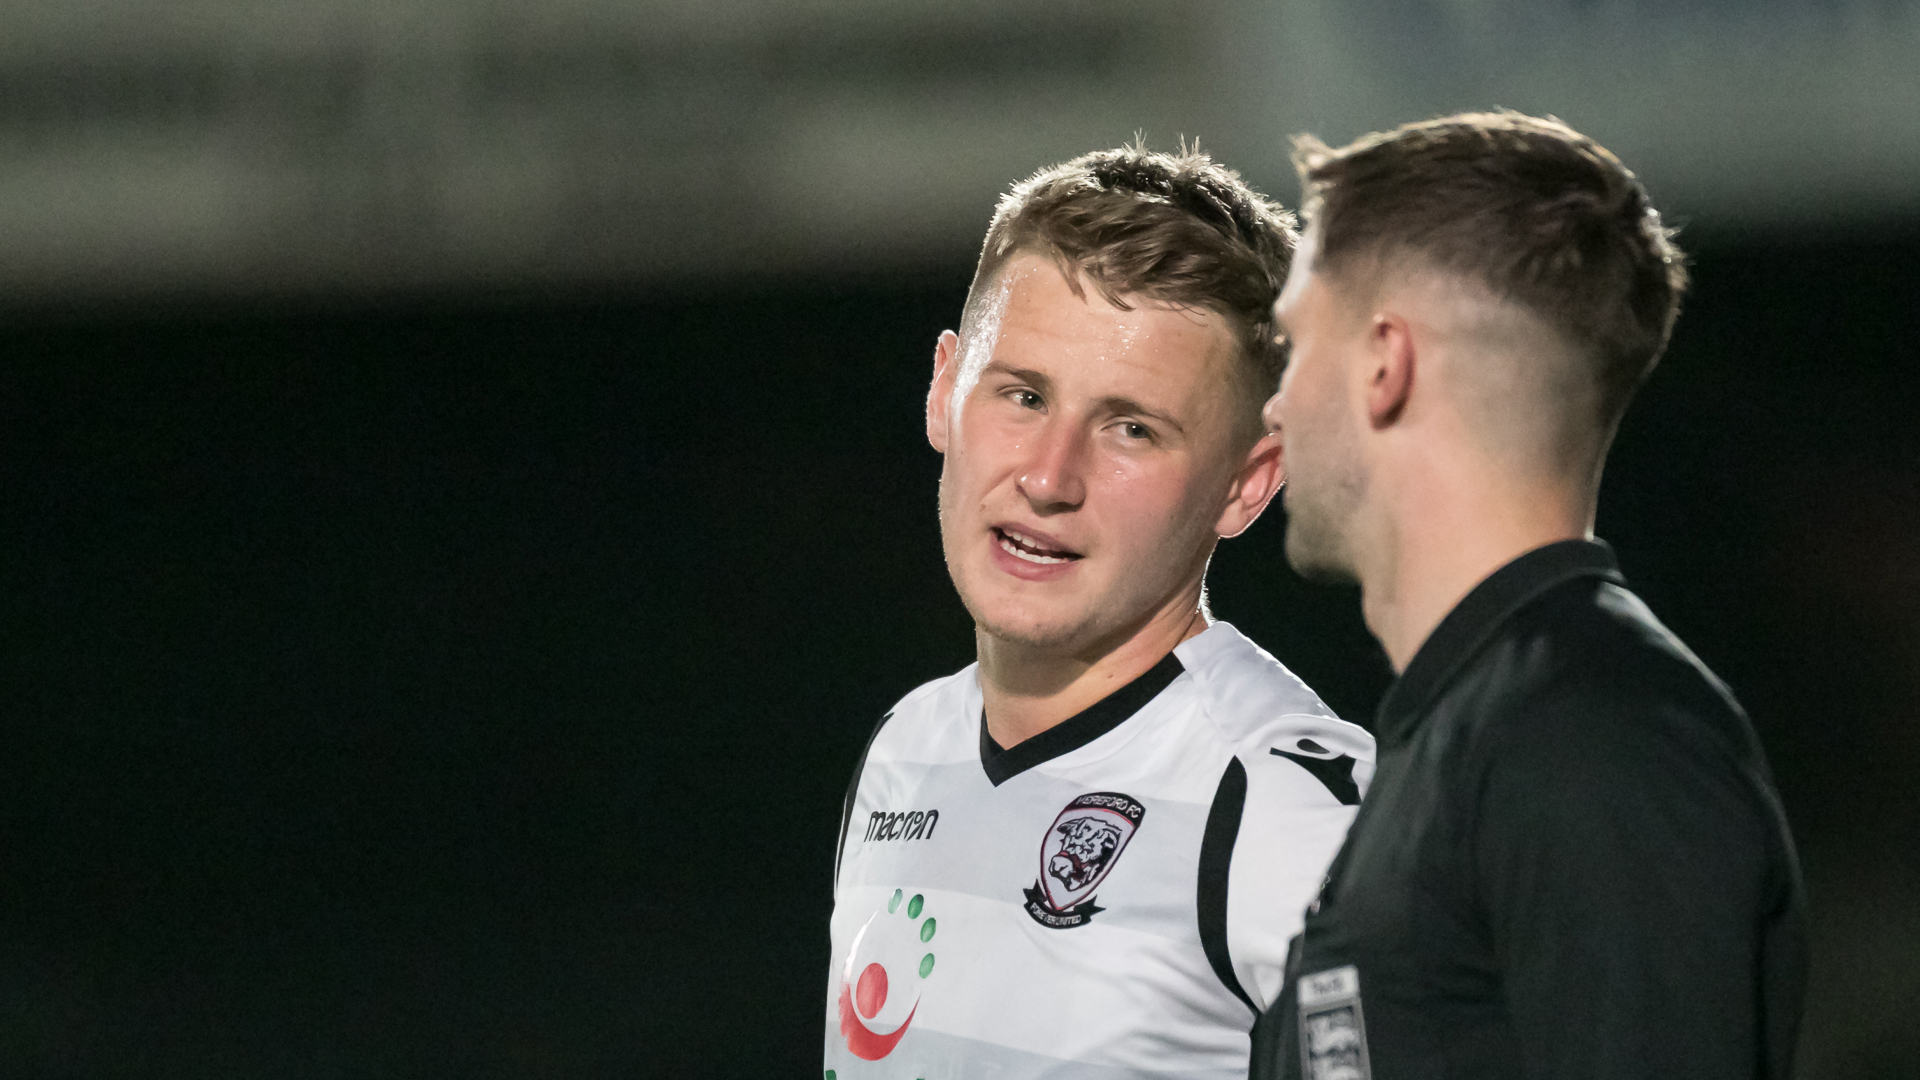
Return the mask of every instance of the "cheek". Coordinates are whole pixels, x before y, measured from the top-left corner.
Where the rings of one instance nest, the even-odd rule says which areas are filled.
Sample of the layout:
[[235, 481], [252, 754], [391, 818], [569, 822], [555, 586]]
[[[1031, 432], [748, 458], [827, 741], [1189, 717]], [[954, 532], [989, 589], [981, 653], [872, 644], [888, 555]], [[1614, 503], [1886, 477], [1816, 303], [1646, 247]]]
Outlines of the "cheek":
[[1272, 425], [1285, 426], [1300, 396], [1303, 367], [1302, 359], [1296, 351], [1282, 377], [1276, 394], [1268, 403], [1264, 411], [1264, 418]]
[[955, 496], [976, 496], [995, 485], [1021, 453], [1021, 433], [996, 422], [985, 409], [969, 416], [966, 426], [956, 428], [943, 462], [942, 476], [945, 483], [955, 489]]
[[1318, 363], [1319, 357], [1310, 357], [1290, 370], [1283, 383], [1276, 409], [1284, 430], [1310, 423], [1313, 415], [1323, 411], [1331, 387], [1324, 364]]
[[[1108, 509], [1107, 517], [1114, 543], [1134, 552], [1156, 551], [1170, 544], [1183, 544], [1196, 532], [1210, 529], [1213, 523], [1207, 492], [1211, 490], [1211, 477], [1204, 480], [1188, 469], [1135, 467], [1108, 470], [1113, 482], [1102, 500]], [[1212, 486], [1225, 486], [1225, 476]]]

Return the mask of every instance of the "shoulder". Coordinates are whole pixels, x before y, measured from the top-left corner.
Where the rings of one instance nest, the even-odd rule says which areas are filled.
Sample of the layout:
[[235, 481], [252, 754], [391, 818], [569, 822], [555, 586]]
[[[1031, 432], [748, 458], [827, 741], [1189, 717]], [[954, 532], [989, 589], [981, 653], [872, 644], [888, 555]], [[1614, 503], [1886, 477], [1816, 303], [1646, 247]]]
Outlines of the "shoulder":
[[940, 709], [942, 705], [958, 703], [958, 699], [965, 697], [968, 690], [977, 686], [977, 664], [970, 664], [955, 673], [925, 682], [907, 693], [888, 710], [888, 716], [918, 715]]
[[1338, 718], [1304, 682], [1230, 624], [1218, 621], [1206, 632], [1182, 644], [1175, 652], [1194, 679], [1194, 692], [1219, 738], [1230, 746], [1245, 771], [1251, 791], [1269, 788], [1290, 802], [1296, 797], [1311, 803], [1323, 801], [1330, 789], [1348, 806], [1363, 793], [1373, 772], [1375, 741], [1364, 728]]
[[970, 749], [978, 736], [977, 722], [980, 705], [980, 695], [976, 673], [977, 664], [971, 664], [957, 672], [922, 684], [905, 695], [879, 719], [870, 741], [869, 756], [876, 758], [892, 757], [903, 753], [917, 757], [937, 746], [949, 748], [948, 744]]
[[1501, 703], [1485, 733], [1483, 798], [1512, 802], [1503, 808], [1543, 829], [1567, 819], [1597, 823], [1650, 814], [1662, 819], [1681, 813], [1769, 825], [1772, 782], [1756, 734], [1726, 686], [1628, 589], [1608, 582], [1589, 581], [1562, 587], [1521, 613], [1487, 658], [1492, 670], [1506, 669], [1517, 691]]
[[1579, 682], [1590, 692], [1623, 699], [1668, 696], [1702, 698], [1700, 704], [1713, 709], [1737, 709], [1727, 688], [1704, 664], [1632, 591], [1611, 581], [1589, 578], [1560, 584], [1519, 610], [1498, 635], [1507, 642], [1524, 644], [1537, 658], [1530, 668], [1534, 681]]
[[1373, 739], [1362, 727], [1340, 719], [1300, 678], [1230, 624], [1222, 621], [1178, 647], [1174, 652], [1193, 679], [1194, 692], [1221, 738], [1236, 746], [1309, 738], [1372, 761]]
[[1746, 717], [1726, 686], [1629, 589], [1607, 582], [1590, 580], [1560, 587], [1517, 615], [1480, 666], [1511, 689], [1500, 727], [1500, 742], [1582, 754], [1612, 743], [1650, 744], [1674, 739], [1695, 744], [1697, 754], [1734, 760], [1756, 757], [1759, 748]]

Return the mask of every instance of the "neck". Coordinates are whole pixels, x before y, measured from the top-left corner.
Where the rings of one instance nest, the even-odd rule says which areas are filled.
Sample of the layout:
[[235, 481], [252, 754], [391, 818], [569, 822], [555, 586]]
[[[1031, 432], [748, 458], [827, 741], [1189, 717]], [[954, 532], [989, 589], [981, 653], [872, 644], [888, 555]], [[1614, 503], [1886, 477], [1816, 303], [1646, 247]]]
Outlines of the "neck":
[[1395, 671], [1402, 673], [1435, 628], [1472, 589], [1503, 566], [1526, 552], [1553, 542], [1590, 536], [1594, 515], [1593, 499], [1568, 485], [1489, 482], [1489, 471], [1477, 471], [1457, 484], [1429, 474], [1414, 478], [1397, 502], [1398, 516], [1381, 524], [1372, 554], [1359, 569], [1364, 616], [1368, 627], [1382, 645]]
[[1199, 607], [1198, 583], [1116, 645], [1078, 652], [1044, 648], [991, 635], [985, 628], [975, 627], [979, 670], [988, 733], [1002, 748], [1011, 747], [1053, 727], [1085, 710], [1149, 670], [1182, 642], [1205, 631], [1208, 622]]

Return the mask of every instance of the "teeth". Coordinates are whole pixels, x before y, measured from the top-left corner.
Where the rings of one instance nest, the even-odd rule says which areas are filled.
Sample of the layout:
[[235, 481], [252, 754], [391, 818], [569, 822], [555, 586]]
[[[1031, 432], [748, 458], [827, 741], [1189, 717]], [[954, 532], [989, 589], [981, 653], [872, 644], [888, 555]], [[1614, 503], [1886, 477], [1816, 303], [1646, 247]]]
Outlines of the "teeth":
[[1058, 564], [1068, 562], [1068, 559], [1043, 555], [1024, 550], [1015, 541], [1028, 544], [1034, 544], [1031, 539], [1010, 530], [1003, 530], [998, 542], [1002, 549], [1022, 560], [1040, 564]]
[[1003, 533], [1012, 539], [1017, 543], [1030, 548], [1045, 550], [1045, 546], [1033, 538], [1011, 529], [1002, 529]]

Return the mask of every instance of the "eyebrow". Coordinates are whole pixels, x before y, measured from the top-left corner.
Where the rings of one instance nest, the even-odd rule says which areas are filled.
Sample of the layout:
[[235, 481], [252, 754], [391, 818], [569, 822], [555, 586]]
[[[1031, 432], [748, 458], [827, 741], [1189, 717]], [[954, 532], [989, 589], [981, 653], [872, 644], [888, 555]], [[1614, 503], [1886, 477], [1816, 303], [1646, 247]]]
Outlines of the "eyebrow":
[[1044, 392], [1052, 389], [1052, 380], [1045, 374], [1036, 370], [1021, 368], [995, 361], [990, 360], [981, 374], [991, 371], [998, 372], [1029, 384], [1037, 390]]

